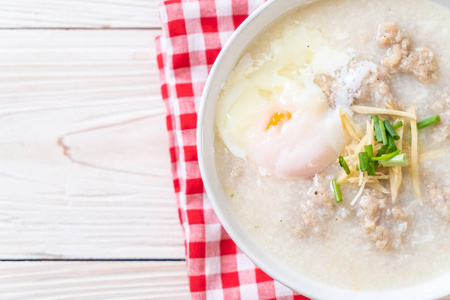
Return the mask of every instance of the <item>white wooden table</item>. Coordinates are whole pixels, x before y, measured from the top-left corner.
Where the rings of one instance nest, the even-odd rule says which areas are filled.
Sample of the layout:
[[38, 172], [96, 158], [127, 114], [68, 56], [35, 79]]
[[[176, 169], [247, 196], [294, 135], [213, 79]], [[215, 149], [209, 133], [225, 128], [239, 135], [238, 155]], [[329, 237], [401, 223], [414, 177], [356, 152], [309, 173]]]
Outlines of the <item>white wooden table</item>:
[[168, 142], [165, 126], [165, 109], [159, 93], [159, 80], [156, 63], [154, 39], [161, 31], [156, 9], [159, 0], [0, 0], [0, 261], [0, 299], [189, 299], [184, 257], [183, 237], [178, 218], [169, 165]]

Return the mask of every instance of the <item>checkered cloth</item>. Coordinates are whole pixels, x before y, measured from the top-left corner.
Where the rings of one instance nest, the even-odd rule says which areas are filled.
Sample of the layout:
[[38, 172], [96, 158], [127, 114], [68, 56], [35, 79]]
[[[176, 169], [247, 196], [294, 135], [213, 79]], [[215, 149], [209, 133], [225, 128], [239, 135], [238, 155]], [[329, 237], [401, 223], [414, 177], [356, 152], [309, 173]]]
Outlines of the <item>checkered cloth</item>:
[[163, 33], [157, 39], [157, 58], [160, 74], [162, 96], [167, 108], [167, 127], [169, 135], [171, 164], [174, 184], [179, 210], [179, 216], [185, 233], [186, 259], [192, 299], [307, 299], [275, 281], [258, 268], [239, 250], [220, 224], [204, 191], [198, 165], [196, 143], [196, 132], [197, 110], [207, 76], [219, 52], [233, 32], [248, 15], [264, 2], [264, 0], [170, 0], [161, 4], [159, 10]]

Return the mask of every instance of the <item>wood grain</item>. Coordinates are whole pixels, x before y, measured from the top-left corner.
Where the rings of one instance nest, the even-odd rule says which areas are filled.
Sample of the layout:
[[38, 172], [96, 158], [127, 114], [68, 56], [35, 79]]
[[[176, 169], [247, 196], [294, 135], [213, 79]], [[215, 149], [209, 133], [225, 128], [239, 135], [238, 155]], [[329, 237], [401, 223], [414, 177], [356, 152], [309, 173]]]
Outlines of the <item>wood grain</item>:
[[159, 27], [159, 21], [157, 13], [158, 3], [163, 0], [50, 0], [19, 0], [15, 1], [7, 0], [0, 0], [0, 28], [99, 28], [104, 29], [121, 27], [122, 28], [155, 28]]
[[159, 93], [159, 85], [155, 56], [154, 39], [158, 32], [153, 30], [63, 31], [43, 31], [22, 30], [18, 31], [0, 31], [0, 125], [0, 229], [0, 258], [184, 258], [183, 238], [178, 218], [171, 179], [164, 109]]
[[0, 300], [26, 300], [30, 299], [37, 300], [67, 300], [71, 299], [82, 300], [118, 299], [122, 300], [179, 299], [189, 299], [189, 294], [185, 263], [181, 262], [19, 262], [9, 263], [1, 262], [0, 267]]
[[[143, 262], [3, 262], [0, 266], [0, 300], [26, 300], [30, 299], [41, 300], [126, 300], [176, 299], [177, 300], [190, 299], [185, 262]], [[450, 300], [449, 296], [440, 300]]]

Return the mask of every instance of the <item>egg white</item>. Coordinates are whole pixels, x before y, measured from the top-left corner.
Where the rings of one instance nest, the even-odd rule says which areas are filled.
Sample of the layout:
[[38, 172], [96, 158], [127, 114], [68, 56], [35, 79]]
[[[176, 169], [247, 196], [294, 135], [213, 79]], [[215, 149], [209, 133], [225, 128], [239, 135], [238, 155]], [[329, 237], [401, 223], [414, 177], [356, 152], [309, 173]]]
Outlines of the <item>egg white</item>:
[[[232, 154], [240, 158], [252, 160], [263, 170], [281, 177], [309, 177], [321, 171], [336, 159], [343, 149], [345, 140], [342, 125], [338, 111], [330, 109], [326, 97], [320, 87], [314, 83], [314, 76], [319, 73], [326, 74], [335, 72], [345, 66], [352, 58], [351, 54], [333, 50], [326, 44], [320, 32], [303, 26], [297, 26], [284, 32], [280, 38], [271, 43], [269, 50], [263, 54], [254, 54], [248, 53], [242, 57], [224, 87], [216, 108], [216, 125], [220, 136]], [[276, 124], [269, 125], [273, 117], [278, 114], [289, 115]]]

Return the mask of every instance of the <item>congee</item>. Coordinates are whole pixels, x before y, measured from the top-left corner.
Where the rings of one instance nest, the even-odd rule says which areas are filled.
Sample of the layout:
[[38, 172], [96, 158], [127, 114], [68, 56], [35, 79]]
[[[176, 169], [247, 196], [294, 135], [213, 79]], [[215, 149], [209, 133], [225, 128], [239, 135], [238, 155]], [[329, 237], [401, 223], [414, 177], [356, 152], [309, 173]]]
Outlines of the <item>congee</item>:
[[404, 287], [423, 282], [450, 271], [450, 170], [449, 163], [450, 129], [450, 14], [445, 8], [426, 0], [321, 0], [305, 5], [272, 24], [249, 45], [224, 84], [217, 103], [216, 116], [215, 158], [220, 180], [234, 212], [242, 225], [257, 244], [281, 263], [306, 276], [331, 285], [358, 290], [380, 290]]

